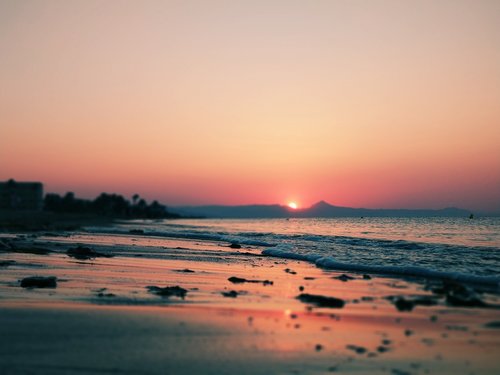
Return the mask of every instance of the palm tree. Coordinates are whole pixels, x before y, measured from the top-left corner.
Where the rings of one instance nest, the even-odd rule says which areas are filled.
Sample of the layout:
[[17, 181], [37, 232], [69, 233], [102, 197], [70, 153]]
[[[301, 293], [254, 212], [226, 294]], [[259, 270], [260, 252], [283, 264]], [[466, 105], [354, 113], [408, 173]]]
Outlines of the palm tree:
[[135, 205], [136, 205], [138, 200], [139, 200], [140, 197], [139, 194], [135, 193], [137, 194], [134, 194], [132, 198], [134, 206]]

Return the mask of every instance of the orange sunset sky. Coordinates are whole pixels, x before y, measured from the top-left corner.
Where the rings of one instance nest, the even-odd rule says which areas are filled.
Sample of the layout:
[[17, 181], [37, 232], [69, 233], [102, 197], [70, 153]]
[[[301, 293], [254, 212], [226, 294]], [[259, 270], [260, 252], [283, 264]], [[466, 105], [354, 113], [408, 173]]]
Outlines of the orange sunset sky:
[[37, 180], [44, 182], [46, 191], [62, 193], [70, 190], [83, 197], [93, 197], [104, 190], [131, 196], [134, 192], [169, 205], [198, 204], [298, 203], [302, 207], [323, 199], [333, 204], [358, 207], [440, 208], [449, 206], [500, 212], [500, 1], [400, 1], [44, 1], [0, 1], [0, 179]]

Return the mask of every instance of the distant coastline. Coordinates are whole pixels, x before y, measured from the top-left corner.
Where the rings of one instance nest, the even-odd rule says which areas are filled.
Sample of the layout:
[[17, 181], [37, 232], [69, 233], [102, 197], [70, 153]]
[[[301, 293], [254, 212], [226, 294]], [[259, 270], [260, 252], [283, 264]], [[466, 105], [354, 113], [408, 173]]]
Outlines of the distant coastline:
[[167, 207], [157, 201], [148, 204], [145, 199], [136, 194], [131, 197], [131, 201], [116, 193], [102, 193], [93, 200], [78, 198], [71, 191], [62, 196], [54, 193], [43, 194], [43, 184], [39, 182], [19, 182], [12, 180], [0, 183], [0, 228], [35, 230], [40, 229], [72, 228], [95, 223], [107, 223], [117, 219], [170, 219], [193, 218], [249, 219], [296, 218], [403, 217], [441, 217], [474, 218], [474, 215], [487, 216], [499, 216], [493, 214], [475, 213], [466, 209], [451, 207], [440, 209], [374, 209], [337, 206], [321, 201], [307, 208], [296, 208], [296, 205], [286, 206], [277, 204], [265, 205], [215, 205]]
[[171, 207], [172, 212], [185, 216], [199, 216], [209, 218], [232, 218], [236, 219], [249, 218], [325, 218], [348, 217], [468, 217], [474, 213], [470, 210], [452, 207], [440, 209], [377, 209], [357, 208], [337, 206], [332, 205], [324, 201], [320, 201], [310, 207], [302, 209], [293, 209], [287, 206], [279, 205], [244, 205], [234, 206], [216, 205], [194, 206], [185, 206]]

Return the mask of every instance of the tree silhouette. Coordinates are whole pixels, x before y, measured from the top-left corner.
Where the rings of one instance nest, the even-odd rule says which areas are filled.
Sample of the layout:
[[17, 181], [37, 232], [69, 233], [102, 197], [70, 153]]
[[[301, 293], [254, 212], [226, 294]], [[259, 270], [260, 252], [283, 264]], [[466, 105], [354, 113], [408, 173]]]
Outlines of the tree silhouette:
[[134, 203], [132, 204], [121, 195], [115, 194], [102, 193], [93, 201], [76, 198], [73, 192], [68, 192], [62, 197], [57, 194], [46, 194], [44, 202], [44, 210], [61, 213], [67, 213], [94, 214], [102, 216], [125, 218], [176, 218], [181, 216], [170, 212], [165, 207], [157, 201], [153, 201], [150, 205], [136, 193], [132, 198]]
[[140, 198], [139, 194], [135, 193], [137, 194], [134, 194], [132, 198], [134, 206], [135, 205], [136, 205], [139, 198]]

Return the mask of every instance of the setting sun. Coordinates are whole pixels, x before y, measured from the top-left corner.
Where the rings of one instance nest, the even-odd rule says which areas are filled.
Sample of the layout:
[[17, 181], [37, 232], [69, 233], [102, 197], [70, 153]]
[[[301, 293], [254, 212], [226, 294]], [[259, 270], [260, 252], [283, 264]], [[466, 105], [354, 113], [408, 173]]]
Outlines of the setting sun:
[[297, 209], [298, 207], [297, 203], [295, 202], [289, 202], [288, 205], [289, 208], [293, 209]]

